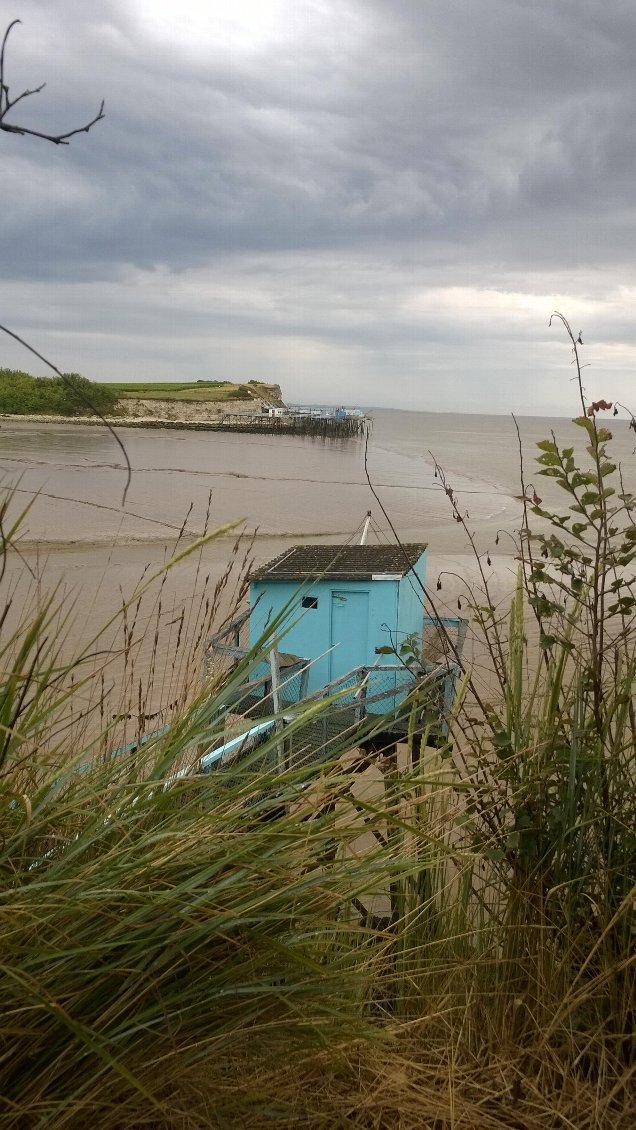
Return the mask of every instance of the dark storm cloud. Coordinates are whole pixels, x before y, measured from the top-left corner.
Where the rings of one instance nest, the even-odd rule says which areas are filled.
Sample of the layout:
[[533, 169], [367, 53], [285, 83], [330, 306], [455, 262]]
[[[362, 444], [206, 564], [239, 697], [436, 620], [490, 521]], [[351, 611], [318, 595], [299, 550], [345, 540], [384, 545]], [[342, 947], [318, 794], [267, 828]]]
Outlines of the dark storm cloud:
[[[529, 3], [503, 0], [344, 0], [296, 5], [308, 14], [309, 32], [244, 48], [160, 38], [141, 21], [134, 0], [93, 3], [61, 0], [54, 7], [39, 1], [5, 13], [25, 18], [9, 42], [8, 65], [13, 91], [48, 79], [46, 91], [16, 109], [14, 118], [37, 128], [56, 130], [88, 119], [104, 96], [107, 119], [66, 148], [1, 134], [4, 196], [0, 217], [5, 303], [39, 293], [27, 324], [49, 333], [55, 319], [86, 342], [92, 367], [99, 371], [99, 342], [115, 330], [135, 336], [135, 365], [142, 342], [163, 331], [169, 309], [175, 359], [191, 355], [191, 335], [209, 336], [209, 354], [222, 333], [241, 341], [293, 340], [347, 352], [353, 381], [369, 362], [369, 349], [381, 352], [377, 381], [399, 354], [407, 386], [418, 365], [432, 372], [435, 349], [442, 350], [462, 383], [462, 352], [480, 340], [484, 375], [503, 364], [499, 343], [546, 338], [546, 315], [531, 306], [498, 324], [497, 293], [505, 314], [508, 294], [560, 295], [596, 309], [620, 281], [632, 287], [636, 182], [636, 77], [632, 63], [636, 18], [634, 5], [586, 0]], [[629, 320], [613, 299], [596, 321], [634, 344]], [[483, 289], [496, 296], [467, 318], [473, 294]], [[437, 294], [438, 288], [460, 288], [454, 313]], [[188, 0], [179, 18], [187, 30]], [[197, 309], [196, 288], [208, 299]], [[263, 365], [281, 363], [278, 350]], [[232, 9], [220, 0], [209, 8]]]
[[[45, 68], [51, 89], [21, 111], [32, 121], [81, 121], [103, 93], [109, 114], [90, 139], [80, 138], [68, 150], [46, 151], [36, 142], [5, 139], [5, 162], [18, 164], [2, 237], [8, 258], [20, 246], [23, 269], [38, 272], [55, 259], [62, 275], [76, 262], [100, 264], [118, 261], [187, 267], [215, 252], [353, 246], [369, 241], [435, 240], [482, 248], [483, 240], [524, 248], [524, 223], [533, 225], [536, 257], [553, 254], [551, 221], [573, 211], [580, 223], [633, 198], [634, 80], [628, 65], [636, 18], [627, 12], [612, 32], [600, 3], [594, 20], [589, 5], [534, 5], [490, 2], [446, 3], [361, 5], [358, 11], [358, 37], [337, 50], [329, 40], [301, 44], [294, 56], [275, 47], [255, 58], [229, 58], [213, 48], [205, 59], [191, 59], [183, 49], [145, 43], [125, 5], [101, 5], [102, 19], [72, 4], [68, 18], [59, 4], [52, 53], [43, 58], [35, 8], [10, 42], [20, 46], [20, 73], [26, 77], [30, 37], [36, 35], [37, 57], [28, 68], [38, 79]], [[27, 194], [15, 190], [28, 179]]]

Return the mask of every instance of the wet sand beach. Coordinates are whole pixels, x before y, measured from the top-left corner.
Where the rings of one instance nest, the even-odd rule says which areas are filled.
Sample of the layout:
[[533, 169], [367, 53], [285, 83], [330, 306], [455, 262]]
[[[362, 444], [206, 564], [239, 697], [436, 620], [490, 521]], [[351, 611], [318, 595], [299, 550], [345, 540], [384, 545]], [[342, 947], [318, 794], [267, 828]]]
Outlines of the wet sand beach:
[[[370, 540], [393, 540], [392, 530], [366, 480], [364, 442], [357, 440], [327, 442], [306, 438], [138, 430], [125, 436], [134, 475], [124, 508], [122, 502], [125, 473], [118, 450], [106, 429], [14, 422], [0, 428], [0, 455], [5, 485], [14, 487], [13, 512], [30, 503], [19, 540], [20, 553], [9, 560], [8, 579], [15, 589], [15, 610], [30, 592], [57, 589], [74, 605], [67, 647], [83, 647], [128, 599], [141, 579], [161, 569], [177, 544], [183, 547], [206, 530], [237, 521], [236, 530], [206, 545], [200, 553], [182, 561], [163, 584], [163, 613], [174, 620], [194, 600], [211, 593], [231, 560], [238, 533], [245, 534], [237, 555], [250, 551], [255, 564], [262, 563], [297, 541], [343, 544], [360, 528], [367, 509], [374, 515]], [[439, 613], [458, 616], [465, 607], [466, 586], [481, 584], [478, 566], [462, 526], [455, 521], [435, 467], [435, 459], [442, 465], [477, 544], [495, 603], [505, 608], [514, 587], [517, 567], [514, 537], [521, 518], [518, 440], [511, 418], [376, 411], [366, 461], [372, 485], [401, 539], [429, 544], [427, 581]], [[558, 501], [558, 491], [548, 479], [538, 479], [532, 465], [537, 441], [555, 432], [560, 439], [583, 446], [584, 438], [569, 420], [520, 419], [526, 477], [549, 500]], [[633, 439], [625, 421], [615, 421], [617, 453], [631, 470]], [[227, 614], [237, 591], [233, 582], [220, 596], [218, 614]]]

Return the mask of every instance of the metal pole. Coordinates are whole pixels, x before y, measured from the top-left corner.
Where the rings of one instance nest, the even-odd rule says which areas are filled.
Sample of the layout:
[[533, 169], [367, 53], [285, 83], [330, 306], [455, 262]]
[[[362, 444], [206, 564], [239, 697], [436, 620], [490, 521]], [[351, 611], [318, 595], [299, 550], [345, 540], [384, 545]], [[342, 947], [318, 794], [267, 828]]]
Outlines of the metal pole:
[[362, 545], [366, 544], [371, 517], [371, 509], [367, 513], [362, 533], [359, 544]]

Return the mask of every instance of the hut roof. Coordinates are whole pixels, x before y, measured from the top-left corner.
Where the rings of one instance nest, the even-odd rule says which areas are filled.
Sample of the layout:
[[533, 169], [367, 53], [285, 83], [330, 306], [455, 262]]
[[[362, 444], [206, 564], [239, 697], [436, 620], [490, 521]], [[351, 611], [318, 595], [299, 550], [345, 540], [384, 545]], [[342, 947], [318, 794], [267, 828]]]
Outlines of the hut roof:
[[273, 560], [255, 569], [250, 575], [250, 581], [294, 581], [328, 579], [333, 580], [368, 580], [386, 578], [399, 578], [407, 574], [417, 562], [426, 548], [426, 543], [408, 543], [401, 545], [300, 545], [289, 548]]

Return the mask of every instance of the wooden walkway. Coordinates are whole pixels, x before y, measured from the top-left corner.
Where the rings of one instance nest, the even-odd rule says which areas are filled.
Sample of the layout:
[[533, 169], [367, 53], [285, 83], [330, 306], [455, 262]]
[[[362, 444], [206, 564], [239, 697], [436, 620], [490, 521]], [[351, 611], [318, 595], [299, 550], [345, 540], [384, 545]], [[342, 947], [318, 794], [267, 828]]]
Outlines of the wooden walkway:
[[326, 439], [344, 439], [366, 436], [370, 426], [370, 419], [363, 417], [317, 417], [288, 414], [283, 416], [273, 417], [266, 415], [240, 414], [224, 414], [220, 423], [216, 425], [216, 429], [261, 434], [284, 434], [303, 435]]

